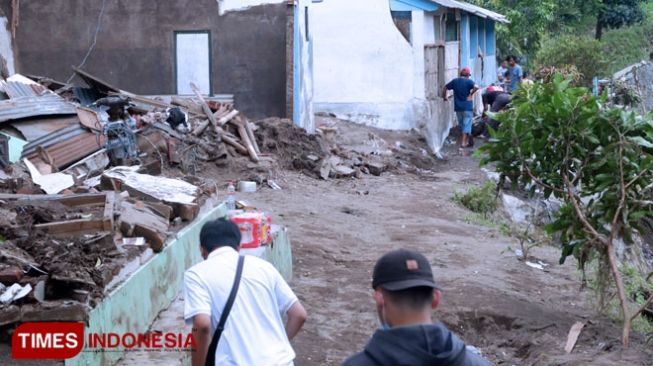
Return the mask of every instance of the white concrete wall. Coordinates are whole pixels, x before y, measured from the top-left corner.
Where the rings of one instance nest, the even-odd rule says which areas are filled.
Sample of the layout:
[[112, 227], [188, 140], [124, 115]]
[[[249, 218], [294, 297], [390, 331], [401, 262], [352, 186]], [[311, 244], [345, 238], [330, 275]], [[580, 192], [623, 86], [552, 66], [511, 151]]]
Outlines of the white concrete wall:
[[8, 21], [6, 17], [0, 17], [0, 53], [5, 59], [7, 63], [7, 67], [10, 75], [13, 75], [15, 72], [15, 63], [12, 45], [12, 40], [11, 33], [8, 29]]
[[[313, 97], [314, 93], [313, 84], [314, 75], [313, 68], [313, 42], [312, 27], [314, 20], [311, 7], [312, 0], [297, 0], [298, 11], [296, 21], [299, 26], [299, 74], [299, 90], [294, 92], [299, 94], [299, 124], [310, 133], [314, 133], [315, 129], [313, 103]], [[306, 27], [306, 7], [308, 7], [308, 30]]]
[[425, 16], [424, 14], [424, 23], [423, 21], [424, 28], [423, 32], [424, 36], [424, 43], [427, 44], [431, 44], [435, 43], [435, 19], [434, 15], [430, 14], [426, 14]]
[[[415, 68], [414, 48], [403, 37], [392, 21], [388, 0], [328, 0], [321, 3], [313, 4], [312, 30], [314, 39], [314, 107], [316, 112], [330, 112], [353, 121], [387, 129], [409, 129], [415, 126], [413, 102], [416, 90], [423, 90], [423, 75], [421, 76], [422, 87], [416, 86], [415, 79], [418, 73]], [[423, 31], [421, 27], [418, 35], [422, 38]], [[419, 20], [422, 28], [424, 22]], [[418, 72], [423, 74], [423, 69]]]
[[286, 0], [216, 0], [219, 5], [219, 12], [221, 15], [227, 13], [225, 12], [243, 10], [255, 6], [265, 4], [281, 3]]

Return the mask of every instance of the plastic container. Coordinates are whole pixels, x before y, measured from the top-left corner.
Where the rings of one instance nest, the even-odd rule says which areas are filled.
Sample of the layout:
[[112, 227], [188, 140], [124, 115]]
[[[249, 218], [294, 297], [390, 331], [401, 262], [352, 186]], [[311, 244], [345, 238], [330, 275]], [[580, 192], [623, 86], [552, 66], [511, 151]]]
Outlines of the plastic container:
[[227, 196], [226, 201], [227, 209], [230, 210], [235, 210], [236, 208], [235, 187], [233, 183], [234, 182], [230, 182], [227, 189]]
[[268, 245], [272, 241], [271, 230], [271, 218], [268, 214], [260, 212], [244, 212], [242, 213], [237, 213], [231, 216], [231, 220], [240, 228], [242, 238], [241, 239], [241, 248], [248, 249], [257, 248], [264, 245]]

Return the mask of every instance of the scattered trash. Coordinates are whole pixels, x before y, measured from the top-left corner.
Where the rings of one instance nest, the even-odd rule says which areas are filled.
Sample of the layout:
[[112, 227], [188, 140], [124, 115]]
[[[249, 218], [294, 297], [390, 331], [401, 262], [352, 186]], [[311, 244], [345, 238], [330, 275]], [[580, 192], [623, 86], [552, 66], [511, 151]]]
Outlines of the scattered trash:
[[240, 181], [238, 184], [238, 191], [248, 193], [252, 193], [256, 192], [256, 182], [250, 181]]
[[545, 268], [542, 264], [526, 261], [525, 264], [530, 267], [533, 268], [541, 270], [545, 270]]
[[4, 304], [8, 304], [15, 301], [20, 299], [28, 295], [32, 290], [31, 284], [26, 284], [24, 287], [19, 284], [15, 283], [4, 291], [2, 295], [0, 295], [0, 303]]
[[271, 180], [268, 179], [267, 182], [268, 185], [271, 189], [276, 190], [282, 190], [281, 186], [278, 185], [275, 181]]

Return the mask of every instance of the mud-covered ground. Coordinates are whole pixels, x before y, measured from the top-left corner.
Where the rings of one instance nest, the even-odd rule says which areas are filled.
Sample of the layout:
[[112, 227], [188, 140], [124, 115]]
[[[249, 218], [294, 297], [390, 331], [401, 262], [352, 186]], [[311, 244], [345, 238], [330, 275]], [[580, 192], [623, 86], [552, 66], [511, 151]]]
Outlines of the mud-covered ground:
[[[293, 172], [285, 172], [276, 179], [283, 191], [262, 190], [246, 197], [273, 214], [274, 222], [288, 226], [294, 250], [294, 277], [292, 285], [309, 312], [309, 321], [294, 343], [297, 356], [296, 365], [339, 365], [346, 357], [362, 348], [377, 326], [371, 294], [371, 273], [375, 260], [384, 253], [395, 248], [412, 248], [425, 253], [434, 267], [436, 279], [443, 289], [443, 300], [433, 318], [442, 321], [469, 343], [481, 349], [486, 357], [496, 364], [523, 365], [653, 365], [653, 346], [645, 346], [641, 335], [634, 334], [632, 348], [624, 352], [620, 344], [620, 325], [598, 314], [589, 294], [580, 290], [580, 277], [572, 260], [558, 266], [559, 250], [553, 247], [535, 248], [531, 254], [549, 264], [547, 272], [528, 267], [505, 248], [517, 245], [515, 239], [503, 236], [497, 229], [468, 223], [469, 212], [451, 201], [454, 189], [484, 181], [486, 177], [473, 157], [460, 156], [454, 148], [449, 148], [447, 161], [420, 167], [420, 174], [389, 172], [380, 177], [366, 176], [362, 179], [321, 181]], [[379, 131], [342, 124], [340, 140], [351, 147], [362, 141], [364, 146], [371, 131], [389, 144], [402, 143], [413, 149], [420, 141], [411, 134]], [[577, 320], [586, 323], [573, 354], [567, 356], [563, 350], [569, 329]]]

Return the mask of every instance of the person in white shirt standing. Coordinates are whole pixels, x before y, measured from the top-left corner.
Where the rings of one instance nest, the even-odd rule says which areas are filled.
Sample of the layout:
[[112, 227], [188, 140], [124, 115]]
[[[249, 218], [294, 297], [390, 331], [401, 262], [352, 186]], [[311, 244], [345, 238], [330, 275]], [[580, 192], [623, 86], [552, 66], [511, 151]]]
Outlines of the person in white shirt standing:
[[[293, 339], [302, 327], [307, 317], [306, 311], [278, 271], [268, 262], [253, 256], [246, 256], [242, 264], [242, 273], [230, 311], [226, 311], [227, 317], [215, 353], [215, 365], [237, 365], [280, 366], [293, 365], [295, 354], [289, 341]], [[185, 304], [184, 317], [187, 323], [192, 323], [196, 347], [192, 355], [192, 366], [206, 366], [210, 343], [219, 324], [237, 277], [241, 236], [239, 227], [225, 218], [205, 223], [200, 233], [200, 251], [205, 260], [186, 271], [184, 278], [184, 296]], [[288, 315], [284, 326], [283, 314]]]

